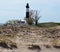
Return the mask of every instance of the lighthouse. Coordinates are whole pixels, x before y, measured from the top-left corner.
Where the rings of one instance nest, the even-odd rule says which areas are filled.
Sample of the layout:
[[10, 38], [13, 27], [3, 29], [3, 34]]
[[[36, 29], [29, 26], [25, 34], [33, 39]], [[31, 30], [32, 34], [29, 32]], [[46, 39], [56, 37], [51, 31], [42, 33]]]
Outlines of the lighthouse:
[[27, 3], [26, 8], [26, 18], [29, 18], [29, 3]]

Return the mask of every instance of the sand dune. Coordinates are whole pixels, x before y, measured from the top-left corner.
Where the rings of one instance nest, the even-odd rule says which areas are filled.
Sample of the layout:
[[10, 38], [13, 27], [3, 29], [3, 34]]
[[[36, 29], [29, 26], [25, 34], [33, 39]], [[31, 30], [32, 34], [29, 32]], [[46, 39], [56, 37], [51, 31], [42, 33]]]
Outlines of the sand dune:
[[[5, 42], [7, 44], [8, 48], [4, 48], [4, 47], [0, 46], [0, 52], [60, 52], [60, 29], [58, 29], [58, 27], [55, 27], [53, 28], [53, 27], [50, 27], [50, 28], [29, 27], [29, 26], [28, 27], [11, 27], [11, 26], [10, 27], [0, 27], [0, 44], [1, 44], [1, 42]], [[35, 47], [32, 47], [31, 49], [28, 48], [34, 45]], [[11, 47], [11, 45], [14, 45]], [[18, 46], [15, 48], [15, 46]], [[36, 45], [37, 45], [37, 48]], [[2, 45], [4, 45], [2, 44]], [[41, 47], [39, 48], [39, 47]], [[60, 27], [60, 26], [59, 26]]]

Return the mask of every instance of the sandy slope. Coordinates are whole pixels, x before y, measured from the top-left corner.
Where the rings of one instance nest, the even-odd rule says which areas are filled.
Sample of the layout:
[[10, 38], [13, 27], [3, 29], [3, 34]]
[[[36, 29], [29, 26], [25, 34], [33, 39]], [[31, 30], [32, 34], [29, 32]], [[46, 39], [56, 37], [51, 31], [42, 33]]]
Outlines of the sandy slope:
[[[60, 46], [60, 29], [59, 28], [60, 28], [60, 25], [59, 28], [58, 27], [54, 27], [55, 28], [23, 27], [23, 28], [17, 28], [13, 30], [11, 28], [6, 28], [5, 31], [7, 30], [8, 33], [8, 30], [9, 30], [10, 34], [14, 34], [15, 37], [14, 37], [10, 39], [11, 41], [15, 42], [17, 45], [18, 48], [15, 49], [12, 49], [12, 50], [11, 49], [6, 49], [6, 48], [0, 48], [0, 52], [60, 52], [60, 48], [59, 49], [58, 48], [53, 47], [53, 45], [55, 45], [55, 44], [57, 45]], [[33, 44], [33, 45], [38, 45], [41, 48], [41, 50], [35, 49], [34, 50], [28, 49], [29, 45], [32, 45]], [[49, 46], [49, 48], [46, 48], [46, 45], [48, 45]], [[6, 32], [4, 32], [4, 34], [7, 34]], [[17, 31], [16, 29], [18, 29], [18, 32], [16, 32]], [[3, 31], [3, 29], [2, 30]], [[14, 31], [14, 30], [16, 30]], [[9, 29], [10, 29], [10, 30]], [[9, 33], [8, 34], [9, 34]]]

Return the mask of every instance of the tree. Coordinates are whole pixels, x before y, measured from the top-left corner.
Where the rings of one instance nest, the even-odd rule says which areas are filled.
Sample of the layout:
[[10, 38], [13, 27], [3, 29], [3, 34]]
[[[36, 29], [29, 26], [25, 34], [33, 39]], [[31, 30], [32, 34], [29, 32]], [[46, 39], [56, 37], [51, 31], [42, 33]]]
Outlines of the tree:
[[41, 16], [39, 16], [39, 12], [36, 10], [30, 10], [29, 15], [30, 20], [32, 20], [32, 23], [35, 23], [35, 25], [38, 25], [38, 22]]
[[25, 17], [26, 22], [28, 25], [32, 25], [34, 20], [33, 20], [32, 16], [33, 18], [33, 13], [31, 9], [29, 13], [29, 18], [27, 18]]
[[38, 22], [41, 16], [39, 16], [39, 14], [37, 10], [35, 11], [35, 15], [34, 19], [35, 17], [34, 21], [35, 19], [35, 24], [38, 25]]

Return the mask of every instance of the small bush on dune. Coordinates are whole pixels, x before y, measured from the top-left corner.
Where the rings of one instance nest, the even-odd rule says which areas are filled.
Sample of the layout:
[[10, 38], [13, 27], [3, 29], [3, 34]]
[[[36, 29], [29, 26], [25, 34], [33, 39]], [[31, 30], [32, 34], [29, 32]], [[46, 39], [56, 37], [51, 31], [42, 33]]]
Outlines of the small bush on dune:
[[43, 45], [47, 48], [51, 48], [51, 46], [49, 45]]
[[18, 47], [17, 46], [13, 44], [11, 44], [10, 47], [10, 49], [14, 49]]
[[59, 49], [60, 49], [60, 46], [55, 45], [52, 47]]
[[5, 48], [9, 48], [7, 44], [4, 42], [0, 42], [0, 47]]
[[30, 45], [32, 46], [27, 48], [29, 49], [34, 50], [36, 49], [41, 50], [40, 46], [36, 45]]
[[10, 40], [6, 39], [5, 40], [3, 39], [1, 40], [0, 41], [0, 47], [7, 49], [13, 49], [17, 48], [17, 44], [14, 42]]

